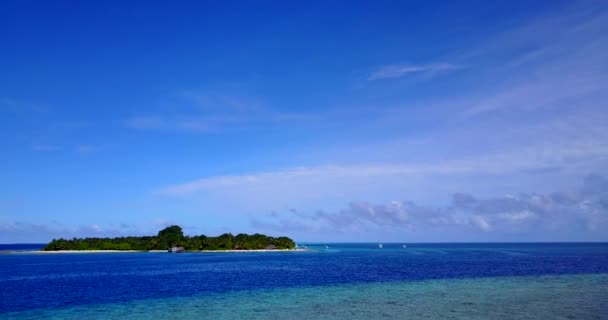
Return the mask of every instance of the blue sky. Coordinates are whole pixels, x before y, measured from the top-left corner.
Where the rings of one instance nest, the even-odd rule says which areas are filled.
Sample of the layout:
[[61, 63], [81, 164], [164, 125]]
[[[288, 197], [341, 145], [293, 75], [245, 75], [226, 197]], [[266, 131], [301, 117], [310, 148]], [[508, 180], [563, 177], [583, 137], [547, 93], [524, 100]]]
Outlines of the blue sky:
[[608, 87], [608, 5], [602, 1], [531, 1], [319, 2], [294, 3], [274, 2], [79, 2], [5, 1], [0, 4], [0, 173], [0, 242], [44, 242], [56, 237], [152, 234], [167, 224], [181, 224], [188, 234], [256, 232], [288, 235], [299, 241], [606, 241], [608, 232]]

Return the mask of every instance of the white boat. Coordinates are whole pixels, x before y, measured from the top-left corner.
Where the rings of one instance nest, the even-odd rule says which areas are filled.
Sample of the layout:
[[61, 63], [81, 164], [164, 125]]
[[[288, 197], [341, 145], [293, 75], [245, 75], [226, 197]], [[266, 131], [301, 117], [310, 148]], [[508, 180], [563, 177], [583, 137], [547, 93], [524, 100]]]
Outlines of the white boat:
[[381, 250], [383, 247], [383, 245], [382, 244], [378, 244], [378, 246]]
[[407, 248], [407, 246], [405, 245], [403, 245], [403, 248]]
[[325, 246], [326, 249], [329, 249], [329, 246]]

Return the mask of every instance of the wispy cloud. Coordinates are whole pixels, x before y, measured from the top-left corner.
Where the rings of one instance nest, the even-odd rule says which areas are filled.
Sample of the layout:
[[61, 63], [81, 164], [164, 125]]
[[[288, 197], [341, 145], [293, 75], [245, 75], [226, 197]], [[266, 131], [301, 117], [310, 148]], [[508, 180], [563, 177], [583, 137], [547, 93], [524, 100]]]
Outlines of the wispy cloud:
[[161, 229], [165, 227], [176, 223], [173, 221], [165, 219], [155, 219], [145, 222], [140, 222], [136, 224], [124, 223], [99, 224], [95, 223], [79, 225], [73, 225], [62, 223], [56, 221], [44, 222], [30, 222], [15, 220], [0, 219], [0, 243], [13, 242], [24, 242], [28, 243], [34, 241], [45, 242], [55, 238], [92, 237], [114, 237], [140, 235], [153, 235]]
[[89, 144], [79, 144], [81, 145], [77, 145], [75, 149], [79, 154], [89, 154], [97, 152], [100, 149], [99, 146], [97, 146]]
[[50, 152], [57, 151], [61, 150], [61, 147], [59, 145], [51, 144], [36, 144], [32, 146], [32, 148], [34, 151], [45, 152]]
[[608, 89], [608, 63], [603, 54], [608, 48], [608, 40], [603, 35], [603, 31], [608, 25], [608, 13], [604, 10], [594, 11], [592, 5], [584, 9], [541, 17], [525, 25], [496, 36], [481, 44], [459, 59], [463, 61], [477, 61], [481, 69], [487, 70], [485, 76], [492, 81], [480, 85], [484, 95], [474, 94], [462, 100], [468, 100], [464, 113], [469, 116], [481, 115], [494, 112], [528, 112], [546, 109], [572, 108], [587, 100], [604, 101], [605, 93]]
[[16, 114], [42, 113], [45, 113], [49, 111], [48, 105], [42, 103], [4, 97], [0, 97], [0, 111]]
[[[319, 203], [335, 209], [338, 202], [343, 203], [356, 199], [380, 202], [405, 194], [417, 203], [440, 201], [458, 189], [479, 195], [474, 198], [497, 199], [496, 195], [503, 192], [520, 191], [529, 195], [537, 193], [547, 195], [548, 188], [559, 188], [572, 184], [571, 178], [591, 172], [602, 172], [608, 162], [608, 118], [605, 111], [608, 64], [601, 54], [608, 49], [608, 42], [601, 32], [608, 24], [605, 14], [597, 14], [587, 21], [578, 17], [557, 19], [558, 23], [545, 20], [514, 30], [514, 34], [492, 37], [472, 50], [470, 55], [445, 59], [455, 64], [395, 65], [378, 69], [368, 77], [372, 80], [451, 70], [459, 65], [476, 65], [463, 78], [462, 91], [452, 91], [447, 100], [444, 94], [419, 103], [418, 114], [406, 107], [390, 112], [381, 106], [349, 122], [348, 140], [344, 145], [319, 143], [309, 150], [297, 150], [316, 154], [310, 162], [321, 164], [228, 175], [209, 176], [161, 187], [161, 194], [218, 203], [240, 204], [242, 212], [267, 211], [293, 206], [310, 208]], [[470, 213], [461, 223], [471, 228], [490, 231], [509, 219], [516, 221], [533, 219], [539, 213], [522, 210], [490, 217]], [[382, 132], [382, 139], [374, 140], [370, 132]], [[326, 157], [319, 156], [322, 148], [331, 149]], [[398, 141], [424, 141], [415, 145]], [[378, 121], [382, 114], [391, 121]]]
[[165, 120], [159, 116], [134, 116], [126, 121], [126, 126], [130, 128], [137, 129], [160, 129], [166, 126]]
[[[199, 226], [191, 224], [187, 219], [177, 221], [173, 219], [155, 218], [140, 220], [134, 223], [121, 223], [117, 222], [111, 223], [100, 223], [75, 224], [60, 222], [55, 220], [49, 221], [38, 221], [34, 222], [23, 219], [16, 218], [10, 219], [7, 217], [0, 216], [0, 243], [33, 243], [38, 242], [42, 243], [47, 242], [54, 238], [63, 238], [68, 239], [76, 237], [112, 237], [135, 236], [148, 236], [157, 234], [158, 231], [170, 225], [179, 225], [184, 229], [184, 233], [188, 235], [199, 235], [204, 233]], [[207, 234], [217, 234], [230, 231], [219, 231], [212, 228], [205, 228], [205, 231], [214, 231]]]
[[550, 168], [572, 167], [579, 163], [583, 163], [593, 160], [602, 161], [608, 159], [608, 143], [600, 141], [576, 141], [563, 141], [553, 144], [534, 145], [506, 152], [493, 153], [433, 163], [371, 164], [347, 165], [330, 165], [311, 167], [303, 167], [281, 170], [240, 175], [220, 176], [200, 179], [189, 182], [168, 186], [160, 190], [160, 194], [183, 196], [206, 190], [232, 189], [256, 187], [261, 191], [267, 188], [271, 190], [272, 194], [285, 193], [285, 188], [315, 193], [327, 188], [323, 186], [332, 186], [336, 188], [346, 188], [355, 181], [363, 185], [366, 179], [401, 180], [407, 177], [424, 176], [475, 174], [489, 174], [493, 175], [506, 174], [520, 171]]
[[416, 74], [423, 73], [429, 75], [434, 75], [439, 73], [457, 69], [461, 68], [461, 66], [456, 65], [448, 63], [430, 63], [432, 64], [414, 65], [389, 65], [381, 67], [374, 71], [370, 73], [368, 80], [377, 80], [393, 78], [398, 78], [406, 76], [412, 74]]
[[232, 95], [182, 90], [177, 95], [177, 100], [173, 107], [153, 112], [147, 112], [136, 115], [126, 120], [125, 125], [130, 129], [194, 132], [218, 132], [253, 128], [258, 126], [290, 123], [310, 119], [312, 115], [300, 113], [277, 111], [266, 106], [258, 99], [247, 96]]
[[52, 152], [61, 151], [66, 149], [70, 149], [79, 154], [91, 154], [96, 152], [100, 150], [99, 146], [88, 144], [79, 144], [74, 146], [70, 148], [61, 145], [55, 144], [34, 144], [31, 149], [38, 152]]
[[21, 241], [25, 242], [40, 241], [48, 241], [53, 238], [67, 238], [88, 236], [93, 237], [119, 236], [127, 234], [134, 231], [126, 225], [118, 226], [102, 227], [96, 224], [92, 224], [73, 227], [57, 223], [58, 222], [48, 223], [36, 223], [16, 221], [0, 221], [0, 240], [5, 241]]

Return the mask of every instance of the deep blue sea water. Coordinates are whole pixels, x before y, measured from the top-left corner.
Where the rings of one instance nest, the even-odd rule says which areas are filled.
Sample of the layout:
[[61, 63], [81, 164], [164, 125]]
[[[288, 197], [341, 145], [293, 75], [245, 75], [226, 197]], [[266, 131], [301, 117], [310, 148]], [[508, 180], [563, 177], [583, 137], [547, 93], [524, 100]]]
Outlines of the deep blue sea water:
[[260, 253], [115, 253], [59, 254], [19, 253], [0, 254], [0, 319], [153, 319], [158, 318], [191, 319], [299, 319], [322, 318], [328, 319], [421, 318], [431, 319], [438, 318], [470, 319], [557, 318], [608, 319], [608, 243], [538, 243], [534, 244], [408, 244], [406, 249], [402, 244], [385, 244], [382, 250], [376, 244], [308, 244], [309, 251]]

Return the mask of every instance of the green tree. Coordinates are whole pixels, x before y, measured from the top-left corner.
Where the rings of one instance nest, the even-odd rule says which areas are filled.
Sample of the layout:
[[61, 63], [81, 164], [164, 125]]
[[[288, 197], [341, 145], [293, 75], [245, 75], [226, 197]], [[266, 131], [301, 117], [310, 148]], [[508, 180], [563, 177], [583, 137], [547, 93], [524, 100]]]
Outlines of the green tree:
[[52, 240], [43, 250], [49, 251], [62, 250], [147, 250], [160, 249], [164, 250], [172, 246], [182, 246], [191, 251], [208, 250], [245, 249], [243, 250], [259, 249], [263, 249], [270, 245], [274, 245], [279, 249], [292, 249], [296, 246], [293, 240], [287, 237], [271, 237], [261, 234], [239, 234], [235, 236], [229, 233], [226, 233], [216, 237], [209, 237], [204, 235], [185, 237], [180, 226], [170, 226], [160, 231], [157, 236], [131, 237], [105, 238], [74, 238], [70, 240], [61, 238]]
[[182, 245], [184, 238], [183, 232], [181, 226], [174, 225], [161, 230], [158, 234], [159, 244], [164, 246], [168, 248], [174, 246]]

